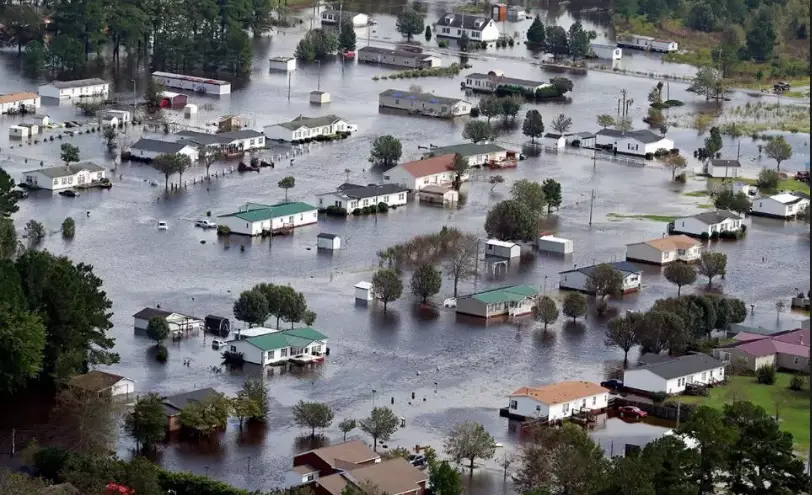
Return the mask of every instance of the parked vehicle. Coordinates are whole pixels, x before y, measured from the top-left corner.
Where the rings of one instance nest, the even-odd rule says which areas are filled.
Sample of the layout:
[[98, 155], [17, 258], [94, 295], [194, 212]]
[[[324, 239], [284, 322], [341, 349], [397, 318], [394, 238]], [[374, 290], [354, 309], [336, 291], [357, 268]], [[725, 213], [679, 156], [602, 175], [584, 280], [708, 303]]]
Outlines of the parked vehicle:
[[10, 191], [10, 195], [16, 199], [23, 199], [28, 198], [29, 194], [26, 190], [22, 189], [12, 189], [14, 190]]
[[445, 299], [443, 303], [444, 307], [449, 308], [455, 308], [457, 304], [456, 298], [447, 298], [449, 299]]
[[159, 221], [157, 225], [158, 230], [168, 230], [168, 223], [165, 221]]
[[420, 468], [426, 466], [427, 461], [424, 454], [410, 454], [408, 458], [409, 463], [416, 467]]
[[64, 190], [57, 193], [60, 195], [67, 197], [71, 197], [71, 198], [80, 196], [78, 195], [80, 194], [72, 190]]
[[635, 406], [624, 406], [620, 407], [618, 411], [621, 418], [627, 417], [633, 419], [641, 419], [647, 417], [648, 413], [645, 411]]
[[204, 228], [205, 229], [217, 228], [217, 224], [209, 220], [205, 219], [200, 219], [195, 222], [195, 226]]
[[785, 81], [780, 81], [774, 84], [774, 91], [779, 92], [787, 91], [791, 89], [791, 85]]
[[601, 382], [600, 385], [602, 387], [607, 388], [611, 390], [615, 390], [623, 387], [623, 382], [620, 380], [615, 379], [612, 379]]
[[212, 342], [212, 348], [214, 349], [218, 349], [226, 344], [225, 343], [223, 340], [217, 339], [213, 339]]

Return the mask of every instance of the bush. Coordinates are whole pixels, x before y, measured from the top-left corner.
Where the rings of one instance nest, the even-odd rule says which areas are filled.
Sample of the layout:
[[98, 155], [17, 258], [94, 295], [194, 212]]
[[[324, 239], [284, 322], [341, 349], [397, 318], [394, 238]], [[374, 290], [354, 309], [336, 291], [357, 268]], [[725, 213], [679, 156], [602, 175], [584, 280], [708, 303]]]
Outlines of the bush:
[[806, 384], [806, 379], [803, 375], [799, 374], [794, 374], [790, 381], [789, 389], [795, 391], [799, 391], [803, 390]]
[[377, 205], [374, 204], [369, 206], [369, 213], [372, 214], [376, 214], [378, 213], [378, 209]]
[[654, 158], [654, 154], [652, 153], [646, 153], [645, 155], [645, 159], [648, 160], [652, 160]]
[[230, 235], [231, 232], [229, 227], [224, 225], [218, 225], [217, 228], [217, 235], [220, 236], [226, 236]]
[[720, 235], [721, 234], [717, 231], [713, 231], [709, 236], [711, 240], [714, 240], [719, 239]]
[[362, 210], [360, 208], [356, 208], [352, 211], [352, 215], [355, 216], [359, 216], [362, 214]]
[[759, 367], [756, 371], [756, 379], [759, 384], [771, 385], [775, 383], [775, 367], [772, 365], [766, 365]]
[[70, 239], [74, 238], [75, 232], [75, 221], [71, 217], [67, 217], [62, 224], [62, 234], [63, 238]]
[[171, 490], [179, 494], [221, 495], [244, 495], [246, 491], [212, 479], [208, 477], [185, 472], [175, 472], [162, 469], [158, 469], [158, 479], [161, 489], [166, 491]]
[[478, 118], [480, 114], [479, 108], [477, 107], [472, 107], [471, 111], [470, 112], [470, 116], [474, 118]]
[[377, 206], [377, 211], [380, 213], [387, 213], [389, 208], [388, 204], [384, 202], [380, 202]]
[[206, 212], [206, 216], [209, 217], [211, 217], [211, 212], [210, 210]]
[[371, 210], [369, 206], [366, 206], [362, 208], [362, 214], [367, 215], [369, 215], [371, 212]]
[[745, 234], [747, 230], [747, 226], [745, 225], [741, 225], [740, 230], [742, 234]]
[[158, 362], [165, 363], [168, 359], [168, 350], [165, 346], [161, 345], [160, 344], [157, 348], [156, 355], [155, 357]]
[[687, 178], [685, 173], [680, 173], [674, 178], [675, 182], [683, 183], [683, 184], [687, 182]]
[[57, 447], [46, 447], [39, 450], [34, 454], [33, 459], [34, 468], [38, 476], [54, 482], [62, 482], [59, 474], [67, 463], [73, 457], [72, 453], [64, 449]]
[[703, 232], [700, 236], [701, 239], [706, 241], [707, 240], [711, 237], [710, 236], [707, 232]]
[[684, 104], [685, 103], [679, 100], [671, 99], [670, 100], [666, 100], [663, 104], [666, 108], [683, 106]]
[[331, 205], [324, 209], [324, 213], [329, 216], [346, 217], [347, 211], [345, 208], [334, 205]]
[[243, 353], [238, 352], [234, 351], [224, 351], [222, 354], [222, 363], [226, 365], [233, 366], [239, 366], [243, 365], [245, 361]]
[[669, 394], [665, 392], [656, 392], [651, 394], [651, 398], [654, 404], [660, 404], [664, 402], [669, 396]]

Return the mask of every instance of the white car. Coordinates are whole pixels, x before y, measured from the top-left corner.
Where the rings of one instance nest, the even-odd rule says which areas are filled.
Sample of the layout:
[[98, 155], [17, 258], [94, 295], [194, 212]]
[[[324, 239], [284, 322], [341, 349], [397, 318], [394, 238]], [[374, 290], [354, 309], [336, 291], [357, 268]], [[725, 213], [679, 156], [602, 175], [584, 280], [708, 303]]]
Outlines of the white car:
[[355, 124], [347, 124], [346, 127], [346, 131], [354, 133], [358, 131], [358, 126]]
[[447, 308], [454, 308], [457, 306], [457, 302], [456, 298], [449, 298], [445, 300], [444, 299], [443, 306]]
[[203, 229], [217, 228], [217, 224], [209, 220], [205, 219], [200, 219], [195, 222], [195, 226], [205, 228]]
[[223, 340], [217, 339], [213, 339], [212, 342], [212, 348], [214, 349], [218, 349], [226, 344], [225, 343]]
[[165, 221], [158, 221], [157, 225], [157, 229], [160, 230], [168, 230], [168, 223]]

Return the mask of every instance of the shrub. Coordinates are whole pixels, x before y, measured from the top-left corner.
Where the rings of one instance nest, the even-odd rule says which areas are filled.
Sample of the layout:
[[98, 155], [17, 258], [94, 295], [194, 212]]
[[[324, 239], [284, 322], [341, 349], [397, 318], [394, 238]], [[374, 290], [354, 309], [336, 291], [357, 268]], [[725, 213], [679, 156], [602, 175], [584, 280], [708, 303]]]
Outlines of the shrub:
[[707, 232], [703, 232], [700, 236], [701, 239], [703, 240], [707, 240], [711, 237], [710, 236]]
[[794, 374], [790, 381], [789, 389], [795, 391], [802, 391], [806, 383], [806, 380], [804, 376], [800, 374]]
[[361, 209], [363, 210], [361, 210], [364, 215], [369, 215], [371, 212], [371, 210], [369, 206], [366, 206]]
[[687, 182], [687, 178], [685, 173], [680, 173], [674, 178], [675, 182], [683, 183], [683, 184]]
[[234, 351], [224, 351], [222, 354], [222, 363], [226, 365], [233, 366], [241, 366], [245, 362], [243, 353], [238, 352]]
[[378, 213], [378, 209], [377, 205], [374, 204], [369, 206], [369, 213], [372, 214], [376, 214]]
[[646, 153], [645, 155], [645, 159], [648, 160], [652, 160], [654, 158], [654, 154], [652, 153]]
[[477, 107], [472, 107], [471, 111], [470, 112], [470, 116], [474, 118], [478, 118], [480, 114], [479, 108]]
[[62, 236], [67, 239], [72, 239], [75, 234], [75, 221], [71, 217], [67, 217], [62, 224]]
[[772, 365], [766, 365], [759, 367], [756, 371], [756, 376], [757, 382], [761, 384], [770, 385], [774, 384], [775, 380], [775, 367]]
[[362, 214], [362, 210], [360, 208], [356, 208], [352, 211], [352, 215], [354, 216], [358, 216]]
[[33, 463], [37, 475], [43, 478], [56, 482], [61, 481], [60, 474], [64, 467], [73, 456], [73, 454], [67, 450], [57, 447], [44, 447], [36, 452], [33, 457]]
[[656, 392], [651, 394], [651, 398], [653, 403], [656, 404], [660, 404], [664, 402], [669, 396], [669, 394], [665, 392]]
[[230, 235], [231, 232], [229, 227], [224, 225], [218, 225], [217, 228], [217, 235], [220, 236], [226, 236]]
[[210, 210], [206, 212], [206, 216], [209, 217], [211, 217], [211, 212]]
[[710, 234], [710, 239], [715, 240], [719, 238], [720, 237], [720, 233], [717, 231], [715, 231]]
[[745, 225], [741, 225], [740, 230], [742, 234], [745, 234], [747, 230], [747, 226]]
[[155, 357], [158, 362], [165, 363], [168, 359], [168, 350], [165, 346], [161, 345], [160, 344], [157, 348], [156, 355]]
[[345, 208], [334, 205], [331, 205], [324, 209], [324, 213], [329, 216], [346, 217], [347, 211]]
[[384, 202], [380, 202], [377, 206], [377, 211], [380, 213], [387, 213], [389, 208], [388, 204]]
[[324, 214], [326, 214], [327, 209], [323, 207], [319, 207], [321, 208], [318, 208], [318, 213], [319, 215]]

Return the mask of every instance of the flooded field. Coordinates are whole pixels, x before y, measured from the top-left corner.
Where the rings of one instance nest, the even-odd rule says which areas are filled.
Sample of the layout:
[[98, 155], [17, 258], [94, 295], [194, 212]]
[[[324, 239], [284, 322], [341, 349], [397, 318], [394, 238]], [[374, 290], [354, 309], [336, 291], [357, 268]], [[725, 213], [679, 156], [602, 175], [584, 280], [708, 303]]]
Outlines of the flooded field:
[[[246, 201], [272, 203], [284, 198], [276, 183], [287, 174], [297, 179], [289, 199], [312, 202], [344, 181], [346, 168], [353, 183], [379, 182], [382, 171], [371, 169], [368, 157], [372, 139], [390, 133], [403, 141], [404, 161], [420, 157], [418, 146], [460, 143], [464, 118], [453, 122], [378, 113], [377, 94], [387, 88], [406, 89], [411, 83], [442, 96], [460, 96], [460, 77], [374, 82], [372, 77], [392, 70], [355, 64], [304, 65], [291, 75], [288, 99], [288, 75], [267, 72], [268, 57], [291, 54], [302, 32], [295, 30], [256, 41], [253, 77], [230, 96], [219, 99], [191, 96], [204, 110], [190, 125], [201, 127], [221, 114], [247, 115], [255, 129], [296, 117], [333, 113], [358, 126], [360, 131], [344, 142], [311, 145], [290, 164], [288, 158], [258, 174], [230, 174], [204, 185], [190, 183], [205, 174], [202, 166], [187, 172], [188, 188], [165, 198], [162, 175], [146, 165], [125, 162], [116, 169], [112, 190], [88, 192], [72, 199], [40, 191], [23, 202], [15, 219], [20, 229], [28, 219], [37, 219], [53, 232], [67, 215], [76, 219], [76, 238], [68, 243], [57, 234], [47, 237], [44, 248], [93, 265], [113, 303], [116, 345], [122, 361], [112, 370], [136, 381], [136, 390], [170, 394], [208, 386], [230, 394], [239, 389], [246, 376], [265, 376], [272, 395], [271, 416], [266, 431], [241, 433], [234, 423], [215, 446], [170, 445], [162, 452], [160, 462], [171, 469], [196, 472], [251, 489], [268, 489], [280, 483], [294, 453], [312, 445], [292, 422], [291, 407], [300, 399], [324, 401], [335, 409], [336, 419], [365, 416], [373, 405], [388, 404], [407, 421], [388, 445], [442, 444], [442, 438], [456, 422], [470, 418], [482, 423], [507, 450], [515, 450], [516, 438], [498, 412], [514, 388], [571, 379], [601, 380], [607, 363], [623, 356], [604, 345], [604, 321], [591, 313], [583, 324], [556, 324], [548, 333], [501, 323], [487, 325], [458, 317], [450, 310], [419, 311], [412, 296], [405, 295], [384, 315], [381, 308], [355, 305], [352, 285], [371, 278], [378, 250], [448, 224], [484, 237], [483, 224], [488, 207], [508, 197], [511, 181], [554, 178], [563, 184], [564, 205], [544, 220], [544, 226], [575, 242], [575, 254], [565, 260], [529, 253], [499, 281], [485, 275], [461, 286], [461, 292], [509, 283], [527, 283], [557, 298], [558, 272], [573, 266], [623, 259], [625, 244], [663, 235], [666, 223], [608, 216], [637, 214], [680, 215], [699, 213], [698, 199], [681, 193], [706, 187], [702, 181], [690, 180], [684, 189], [671, 183], [669, 172], [655, 166], [622, 165], [568, 154], [531, 156], [515, 170], [503, 172], [507, 182], [491, 191], [486, 172], [467, 186], [467, 202], [458, 211], [412, 204], [377, 218], [324, 219], [289, 236], [263, 240], [233, 237], [226, 242], [194, 226], [194, 219], [230, 212]], [[211, 373], [221, 359], [202, 333], [170, 345], [169, 363], [158, 365], [148, 352], [153, 343], [133, 332], [132, 313], [151, 305], [202, 317], [210, 313], [230, 317], [235, 295], [259, 282], [288, 283], [303, 293], [318, 317], [314, 326], [329, 336], [331, 354], [324, 364], [311, 369], [291, 370], [246, 368], [238, 372]], [[711, 246], [729, 254], [728, 274], [718, 289], [755, 307], [756, 314], [775, 318], [774, 302], [798, 288], [809, 289], [809, 234], [805, 224], [753, 218], [746, 239]], [[611, 74], [572, 76], [575, 87], [567, 101], [524, 106], [520, 114], [537, 107], [548, 123], [562, 111], [573, 118], [573, 131], [596, 130], [596, 114], [614, 114], [621, 88], [635, 99], [631, 113], [636, 122], [645, 114], [647, 93], [655, 81]], [[5, 131], [0, 138], [0, 165], [18, 180], [22, 171], [58, 162], [59, 141], [10, 148]], [[612, 303], [619, 309], [647, 309], [655, 299], [677, 294], [655, 268], [645, 268], [642, 292]], [[474, 72], [497, 68], [514, 77], [547, 79], [555, 75], [525, 63], [488, 53], [489, 59], [470, 58]], [[472, 479], [469, 494], [511, 493], [495, 460]], [[660, 433], [654, 426], [612, 426], [596, 436], [602, 445], [627, 438], [652, 438]], [[85, 159], [113, 166], [98, 133], [73, 138]], [[28, 89], [36, 83], [21, 76], [9, 60], [0, 67], [0, 93]], [[808, 159], [808, 135], [787, 135], [797, 154], [782, 168], [798, 171]], [[702, 143], [695, 130], [671, 129], [668, 134], [687, 157]], [[327, 231], [342, 236], [344, 248], [331, 256], [316, 253], [316, 234]], [[671, 97], [687, 101], [683, 111], [705, 105], [680, 83], [670, 83]], [[502, 131], [496, 143], [518, 150], [527, 142], [519, 127]], [[321, 89], [331, 92], [333, 103], [321, 108], [308, 105], [308, 95], [320, 82]], [[377, 35], [396, 40], [391, 13], [378, 14]], [[72, 106], [48, 104], [41, 110], [58, 120], [76, 118]], [[117, 93], [132, 92], [131, 73], [112, 75]], [[668, 72], [659, 60], [636, 54], [633, 58], [659, 72]], [[756, 144], [742, 139], [742, 159], [757, 160]], [[326, 441], [341, 441], [336, 427], [324, 431]], [[230, 162], [214, 164], [213, 172], [237, 166]], [[4, 117], [0, 122], [2, 129], [21, 118]], [[279, 145], [263, 157], [291, 151]], [[155, 229], [159, 219], [170, 223], [166, 232]], [[435, 300], [451, 296], [448, 282]], [[735, 153], [736, 143], [726, 139], [726, 153]], [[127, 438], [122, 438], [120, 453], [128, 452]], [[126, 140], [133, 143], [139, 135], [131, 130]], [[745, 95], [733, 94], [734, 101], [746, 101]], [[595, 197], [589, 226], [591, 191]], [[359, 46], [366, 32], [358, 29]], [[690, 291], [703, 291], [701, 282]]]

